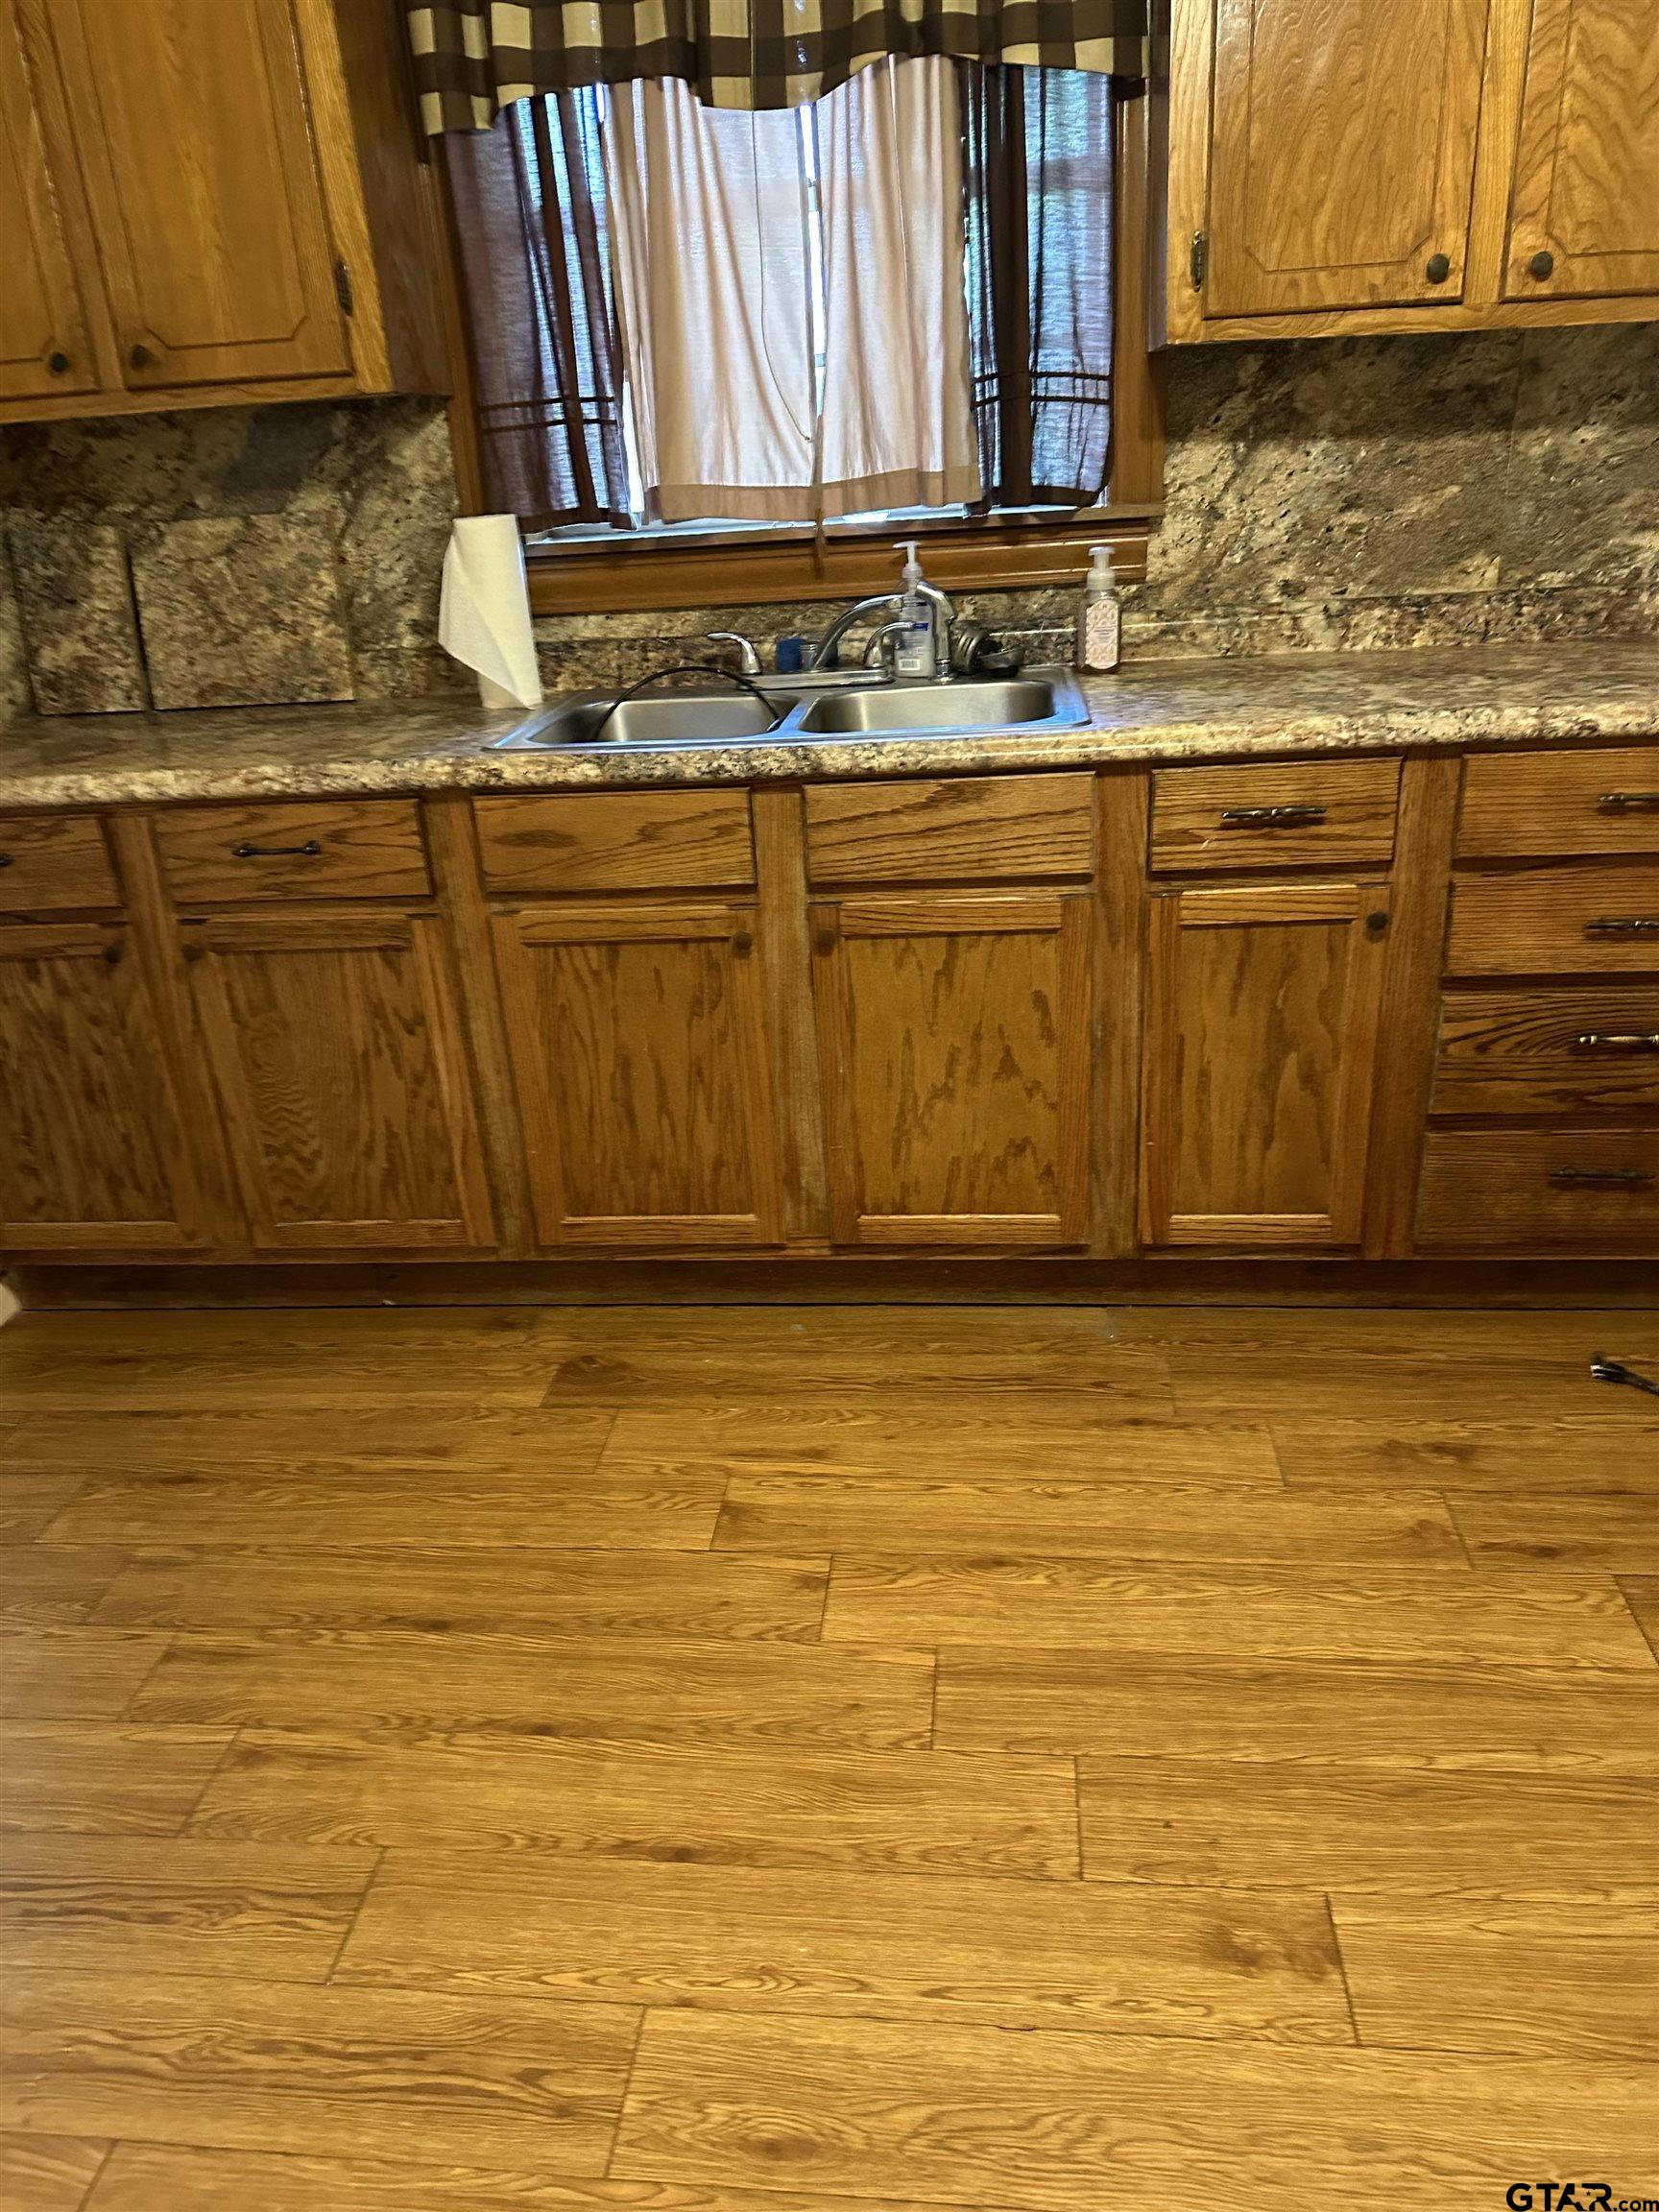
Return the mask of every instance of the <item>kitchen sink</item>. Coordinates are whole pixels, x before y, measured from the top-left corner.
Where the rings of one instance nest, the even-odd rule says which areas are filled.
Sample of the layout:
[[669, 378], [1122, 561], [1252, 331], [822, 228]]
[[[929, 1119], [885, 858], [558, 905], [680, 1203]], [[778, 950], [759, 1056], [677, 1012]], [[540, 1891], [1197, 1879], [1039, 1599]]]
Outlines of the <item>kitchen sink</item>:
[[[1056, 675], [994, 681], [957, 680], [943, 684], [883, 685], [870, 689], [812, 698], [799, 716], [797, 728], [808, 735], [959, 733], [985, 730], [1079, 726], [1088, 719], [1082, 702], [1068, 680]], [[1061, 686], [1071, 695], [1062, 706]]]
[[771, 743], [807, 745], [850, 737], [970, 735], [994, 731], [1059, 731], [1087, 727], [1089, 712], [1070, 674], [1054, 668], [994, 681], [968, 678], [940, 683], [905, 683], [843, 675], [759, 685], [766, 702], [743, 691], [709, 685], [628, 699], [614, 706], [613, 693], [589, 693], [564, 700], [542, 716], [493, 741], [496, 749], [536, 750], [574, 747], [589, 750], [667, 749]]

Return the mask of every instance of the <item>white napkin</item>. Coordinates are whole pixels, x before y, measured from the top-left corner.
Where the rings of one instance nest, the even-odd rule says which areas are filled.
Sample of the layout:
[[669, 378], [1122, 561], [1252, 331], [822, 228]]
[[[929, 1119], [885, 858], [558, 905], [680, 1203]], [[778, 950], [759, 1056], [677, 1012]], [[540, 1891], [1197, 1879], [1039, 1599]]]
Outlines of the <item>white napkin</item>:
[[477, 672], [482, 701], [487, 708], [536, 707], [543, 697], [532, 628], [522, 544], [517, 519], [509, 514], [457, 518], [444, 564], [439, 634], [444, 650]]

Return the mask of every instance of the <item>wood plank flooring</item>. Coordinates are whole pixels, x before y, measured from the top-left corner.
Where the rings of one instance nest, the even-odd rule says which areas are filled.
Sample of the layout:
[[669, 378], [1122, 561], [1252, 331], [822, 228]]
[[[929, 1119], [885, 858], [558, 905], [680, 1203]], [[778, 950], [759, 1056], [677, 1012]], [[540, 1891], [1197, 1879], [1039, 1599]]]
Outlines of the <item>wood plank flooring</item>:
[[1659, 1313], [899, 1306], [26, 1314], [0, 1342], [0, 2212], [1488, 2212], [1516, 2180], [1605, 2179], [1613, 2201], [1659, 2195], [1659, 1405], [1588, 1381], [1594, 1351], [1659, 1367]]

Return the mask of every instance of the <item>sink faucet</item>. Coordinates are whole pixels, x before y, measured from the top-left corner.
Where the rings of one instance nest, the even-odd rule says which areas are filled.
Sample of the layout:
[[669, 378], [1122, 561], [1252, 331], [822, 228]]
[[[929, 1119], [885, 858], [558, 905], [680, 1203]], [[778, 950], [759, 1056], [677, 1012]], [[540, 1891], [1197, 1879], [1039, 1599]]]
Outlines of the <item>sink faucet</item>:
[[[848, 631], [872, 614], [891, 610], [887, 628], [891, 628], [891, 617], [902, 613], [906, 593], [902, 589], [867, 596], [835, 615], [812, 647], [811, 666], [815, 671], [837, 668], [840, 644]], [[954, 608], [947, 594], [920, 577], [909, 588], [928, 605], [933, 652], [933, 680], [948, 681], [951, 674], [951, 653]]]

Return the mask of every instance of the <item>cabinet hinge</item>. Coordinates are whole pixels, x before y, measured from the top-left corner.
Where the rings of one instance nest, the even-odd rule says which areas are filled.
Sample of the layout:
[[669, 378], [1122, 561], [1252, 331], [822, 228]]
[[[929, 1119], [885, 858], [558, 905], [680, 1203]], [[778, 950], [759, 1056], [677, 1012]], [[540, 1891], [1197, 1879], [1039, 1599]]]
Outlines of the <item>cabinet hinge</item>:
[[337, 259], [334, 264], [334, 285], [340, 308], [347, 317], [354, 315], [354, 295], [351, 277], [349, 266], [343, 259]]
[[1206, 281], [1209, 256], [1209, 241], [1207, 232], [1200, 230], [1192, 235], [1190, 252], [1190, 271], [1192, 289], [1197, 292], [1202, 292]]

